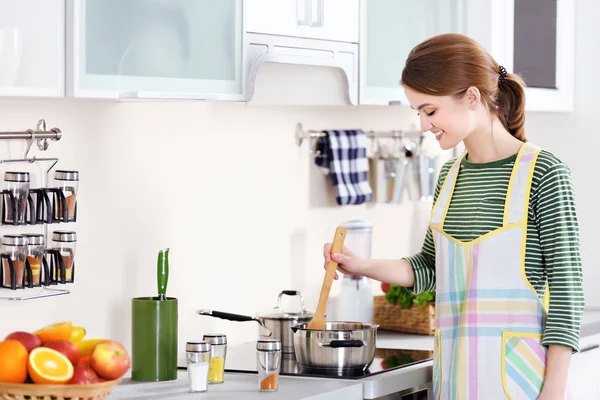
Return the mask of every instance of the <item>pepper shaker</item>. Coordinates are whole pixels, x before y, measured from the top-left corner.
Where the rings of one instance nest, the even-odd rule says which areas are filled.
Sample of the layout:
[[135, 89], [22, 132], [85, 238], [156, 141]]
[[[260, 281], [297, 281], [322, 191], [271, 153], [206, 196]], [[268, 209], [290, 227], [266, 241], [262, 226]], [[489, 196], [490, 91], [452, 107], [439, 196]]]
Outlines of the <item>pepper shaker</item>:
[[25, 223], [26, 219], [27, 202], [28, 200], [30, 185], [30, 176], [29, 172], [6, 172], [4, 179], [7, 184], [7, 188], [10, 194], [5, 195], [6, 200], [5, 221], [12, 224], [16, 221], [19, 225]]
[[186, 348], [187, 368], [190, 392], [203, 392], [207, 391], [207, 387], [211, 349], [211, 345], [206, 341], [188, 341], [186, 344]]

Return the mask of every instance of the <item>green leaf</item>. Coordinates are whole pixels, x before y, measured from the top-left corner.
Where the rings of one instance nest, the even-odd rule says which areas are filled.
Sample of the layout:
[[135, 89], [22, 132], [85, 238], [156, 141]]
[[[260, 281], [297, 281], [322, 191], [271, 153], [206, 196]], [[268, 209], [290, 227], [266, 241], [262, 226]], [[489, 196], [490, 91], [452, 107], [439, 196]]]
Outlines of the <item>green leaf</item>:
[[417, 295], [414, 294], [404, 287], [393, 285], [391, 285], [390, 288], [386, 294], [386, 298], [389, 303], [394, 304], [399, 304], [402, 308], [406, 309], [410, 308], [413, 304], [420, 305], [426, 305], [431, 301], [435, 300], [435, 291], [424, 292]]

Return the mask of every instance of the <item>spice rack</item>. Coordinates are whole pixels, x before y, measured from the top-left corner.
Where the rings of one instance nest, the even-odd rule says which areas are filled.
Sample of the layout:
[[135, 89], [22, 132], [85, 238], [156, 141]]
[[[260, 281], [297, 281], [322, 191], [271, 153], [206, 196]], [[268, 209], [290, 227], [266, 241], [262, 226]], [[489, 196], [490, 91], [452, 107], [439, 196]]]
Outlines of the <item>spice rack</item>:
[[[27, 197], [23, 206], [26, 211], [23, 220], [18, 216], [17, 203], [13, 194], [10, 190], [2, 190], [0, 226], [21, 226], [44, 225], [44, 243], [48, 248], [49, 240], [49, 224], [75, 222], [77, 218], [77, 203], [69, 204], [61, 189], [48, 187], [50, 173], [59, 160], [58, 158], [39, 158], [35, 156], [29, 157], [29, 153], [34, 142], [40, 151], [46, 151], [49, 146], [49, 140], [56, 141], [61, 139], [62, 133], [59, 128], [47, 129], [45, 119], [40, 119], [35, 130], [30, 129], [16, 132], [0, 132], [0, 140], [8, 140], [23, 139], [27, 141], [27, 145], [23, 158], [17, 159], [0, 159], [0, 164], [13, 163], [48, 163], [49, 166], [42, 178], [42, 187], [30, 189]], [[73, 262], [68, 272], [63, 257], [57, 249], [45, 248], [39, 264], [34, 267], [39, 269], [39, 275], [34, 274], [32, 266], [28, 257], [20, 268], [24, 268], [25, 276], [23, 284], [16, 285], [16, 268], [10, 257], [4, 253], [0, 255], [0, 300], [19, 301], [70, 294], [69, 290], [49, 287], [54, 285], [70, 283], [74, 281], [75, 266]], [[5, 285], [4, 273], [11, 273], [10, 285]]]

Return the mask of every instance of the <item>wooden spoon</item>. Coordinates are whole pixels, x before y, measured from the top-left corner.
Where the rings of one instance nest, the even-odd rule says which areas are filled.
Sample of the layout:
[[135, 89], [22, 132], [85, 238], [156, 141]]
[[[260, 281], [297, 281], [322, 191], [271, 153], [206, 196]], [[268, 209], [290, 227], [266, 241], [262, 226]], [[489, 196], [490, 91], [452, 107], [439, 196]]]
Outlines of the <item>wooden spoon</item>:
[[[330, 291], [338, 263], [331, 259], [327, 264], [323, 283], [320, 295], [318, 306], [312, 319], [306, 329], [319, 330], [325, 330], [325, 315], [326, 307]], [[333, 253], [341, 253], [346, 235], [346, 229], [342, 227], [337, 227], [332, 244], [330, 252]]]

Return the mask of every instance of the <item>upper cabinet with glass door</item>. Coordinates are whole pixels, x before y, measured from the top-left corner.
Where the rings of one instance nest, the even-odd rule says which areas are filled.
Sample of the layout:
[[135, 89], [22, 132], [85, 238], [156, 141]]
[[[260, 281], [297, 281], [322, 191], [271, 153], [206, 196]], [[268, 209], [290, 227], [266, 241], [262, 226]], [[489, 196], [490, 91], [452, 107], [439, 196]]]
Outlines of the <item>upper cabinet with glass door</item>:
[[575, 72], [574, 68], [575, 44], [575, 0], [469, 0], [468, 34], [480, 42], [490, 51], [497, 61], [509, 71], [519, 74], [524, 80], [527, 86], [526, 93], [526, 111], [569, 112], [573, 110], [574, 102], [574, 88]]
[[361, 0], [360, 43], [360, 103], [382, 105], [395, 104], [408, 105], [400, 82], [402, 70], [411, 49], [424, 40], [435, 35], [445, 33], [463, 33], [463, 0]]
[[246, 32], [325, 40], [357, 43], [359, 39], [359, 0], [246, 0]]
[[243, 101], [245, 92], [245, 59], [242, 0], [67, 0], [67, 95], [77, 97], [108, 98], [175, 98], [233, 100]]
[[59, 97], [64, 96], [64, 72], [65, 4], [64, 0], [0, 0], [0, 96]]

